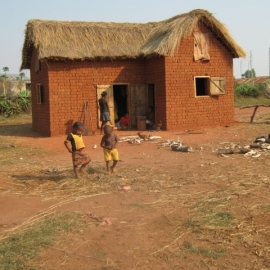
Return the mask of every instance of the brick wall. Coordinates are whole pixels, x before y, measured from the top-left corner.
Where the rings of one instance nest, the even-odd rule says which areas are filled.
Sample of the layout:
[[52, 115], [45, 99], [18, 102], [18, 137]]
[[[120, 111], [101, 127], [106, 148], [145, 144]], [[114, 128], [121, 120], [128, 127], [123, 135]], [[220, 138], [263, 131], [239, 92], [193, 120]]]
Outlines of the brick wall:
[[[227, 50], [213, 35], [205, 26], [200, 26], [201, 33], [209, 33], [209, 44], [210, 61], [204, 62], [199, 61], [195, 62], [193, 59], [193, 45], [194, 39], [192, 35], [187, 37], [183, 40], [179, 51], [174, 58], [168, 57], [165, 58], [165, 66], [166, 76], [165, 81], [167, 94], [166, 95], [167, 121], [166, 130], [178, 130], [210, 126], [231, 124], [234, 120], [234, 101], [233, 78], [233, 60], [231, 54]], [[226, 94], [217, 96], [205, 96], [195, 97], [194, 78], [196, 76], [226, 77]]]
[[[47, 61], [41, 63], [41, 70], [37, 73], [35, 72], [36, 58], [36, 51], [33, 52], [31, 66], [33, 121], [33, 129], [46, 136], [52, 136], [69, 133], [74, 122], [83, 119], [83, 104], [89, 100], [92, 119], [92, 127], [88, 120], [88, 127], [96, 131], [98, 127], [97, 110], [97, 85], [107, 85], [119, 83], [126, 84], [155, 84], [155, 111], [156, 121], [162, 120], [164, 130], [179, 130], [217, 125], [226, 125], [234, 122], [233, 93], [233, 60], [231, 55], [226, 49], [212, 34], [206, 27], [200, 26], [202, 33], [208, 32], [210, 41], [210, 54], [211, 60], [207, 62], [193, 61], [193, 36], [188, 36], [183, 40], [175, 57], [159, 57], [146, 60], [98, 61], [94, 62], [90, 61], [57, 61]], [[218, 96], [195, 97], [194, 76], [226, 77], [226, 94]], [[41, 83], [44, 90], [44, 103], [38, 105], [35, 88], [37, 83]]]
[[146, 83], [149, 84], [154, 84], [155, 104], [155, 122], [157, 122], [161, 120], [164, 125], [163, 128], [165, 127], [166, 128], [167, 117], [166, 110], [166, 102], [167, 98], [165, 82], [165, 61], [164, 57], [159, 57], [161, 58], [156, 58], [150, 59], [146, 61]]
[[[97, 85], [107, 85], [119, 83], [128, 84], [145, 82], [145, 67], [144, 60], [131, 60], [127, 61], [106, 61], [92, 62], [88, 61], [84, 62], [48, 62], [49, 71], [50, 103], [49, 107], [51, 116], [50, 125], [50, 136], [61, 134], [66, 134], [71, 131], [71, 127], [74, 122], [79, 120], [83, 120], [83, 104], [87, 101], [89, 101], [92, 118], [92, 125], [95, 132], [98, 128], [97, 107]], [[88, 127], [91, 128], [91, 124], [88, 116]]]
[[[40, 63], [40, 71], [37, 72], [35, 71], [37, 55], [36, 50], [34, 50], [32, 56], [30, 73], [31, 71], [31, 85], [32, 107], [32, 125], [34, 130], [46, 136], [51, 136], [50, 119], [50, 111], [49, 90], [48, 92], [49, 87], [47, 67], [45, 62]], [[37, 96], [36, 85], [41, 84], [43, 89], [44, 99], [42, 104], [37, 104]]]

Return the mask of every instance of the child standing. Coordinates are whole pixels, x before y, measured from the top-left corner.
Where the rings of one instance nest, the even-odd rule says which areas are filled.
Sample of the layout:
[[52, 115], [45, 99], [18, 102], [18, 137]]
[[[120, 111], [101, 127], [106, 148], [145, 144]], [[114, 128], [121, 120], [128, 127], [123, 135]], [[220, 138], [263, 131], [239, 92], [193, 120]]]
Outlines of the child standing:
[[76, 178], [79, 179], [79, 172], [85, 173], [85, 167], [90, 163], [91, 159], [87, 153], [85, 151], [85, 145], [83, 141], [82, 135], [84, 130], [84, 125], [80, 122], [74, 122], [72, 129], [73, 127], [72, 133], [69, 134], [64, 142], [65, 146], [70, 153], [72, 153], [72, 155], [73, 167]]
[[107, 97], [107, 93], [108, 92], [104, 91], [101, 93], [101, 97], [98, 101], [98, 105], [100, 110], [100, 121], [102, 122], [101, 125], [100, 134], [102, 134], [103, 127], [104, 127], [106, 123], [111, 121], [110, 116], [110, 112], [108, 104], [106, 97]]
[[[119, 156], [118, 151], [116, 148], [116, 147], [118, 143], [118, 138], [116, 134], [112, 132], [114, 131], [113, 130], [112, 126], [106, 125], [105, 124], [104, 130], [104, 134], [105, 134], [102, 138], [100, 145], [103, 149], [104, 157], [106, 163], [107, 173], [115, 172], [115, 167], [119, 159]], [[113, 163], [111, 167], [110, 166], [110, 162], [112, 159]]]

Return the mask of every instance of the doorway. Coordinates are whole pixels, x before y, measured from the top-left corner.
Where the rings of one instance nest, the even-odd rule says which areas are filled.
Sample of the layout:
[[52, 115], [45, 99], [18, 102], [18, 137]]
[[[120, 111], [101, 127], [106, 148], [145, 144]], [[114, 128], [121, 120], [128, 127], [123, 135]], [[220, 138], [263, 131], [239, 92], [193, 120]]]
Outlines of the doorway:
[[128, 101], [128, 85], [113, 85], [113, 90], [114, 108], [114, 118], [115, 122], [119, 121], [121, 117], [125, 115], [128, 110], [129, 112]]

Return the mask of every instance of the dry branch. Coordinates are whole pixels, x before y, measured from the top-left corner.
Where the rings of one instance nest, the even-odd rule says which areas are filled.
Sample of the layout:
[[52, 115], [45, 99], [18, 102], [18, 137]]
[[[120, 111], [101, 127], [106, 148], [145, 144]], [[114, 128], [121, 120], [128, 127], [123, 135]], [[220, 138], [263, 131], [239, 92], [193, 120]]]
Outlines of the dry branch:
[[231, 149], [233, 148], [226, 149], [227, 148], [223, 149], [218, 149], [216, 153], [219, 154], [245, 154], [251, 150], [249, 149], [243, 148], [239, 148]]
[[260, 104], [256, 105], [250, 105], [242, 107], [239, 108], [241, 109], [254, 107], [254, 109], [253, 113], [251, 117], [250, 123], [252, 123], [255, 116], [257, 110], [260, 106], [263, 107], [270, 107], [270, 105], [267, 105]]

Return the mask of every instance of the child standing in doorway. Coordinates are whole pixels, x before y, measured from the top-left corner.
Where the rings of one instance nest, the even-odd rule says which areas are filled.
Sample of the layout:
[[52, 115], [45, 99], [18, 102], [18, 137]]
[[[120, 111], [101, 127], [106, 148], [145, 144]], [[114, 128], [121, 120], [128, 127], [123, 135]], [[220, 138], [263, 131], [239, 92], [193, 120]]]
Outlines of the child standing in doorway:
[[73, 128], [71, 133], [69, 134], [64, 142], [64, 144], [68, 151], [72, 154], [73, 168], [76, 178], [79, 179], [79, 172], [82, 173], [86, 173], [84, 168], [88, 165], [91, 160], [90, 156], [85, 152], [85, 145], [83, 141], [82, 135], [84, 130], [84, 125], [80, 122], [75, 122], [72, 127]]
[[[118, 139], [117, 135], [113, 132], [113, 130], [112, 126], [108, 125], [105, 125], [104, 130], [104, 134], [101, 141], [100, 145], [103, 149], [104, 157], [106, 163], [107, 173], [115, 172], [115, 168], [119, 159], [119, 154], [117, 149], [116, 148], [116, 147], [118, 143]], [[110, 166], [110, 161], [112, 160], [113, 162], [112, 166]]]
[[106, 97], [107, 97], [107, 93], [108, 92], [104, 91], [101, 93], [101, 97], [98, 101], [98, 105], [100, 110], [100, 117], [101, 125], [100, 134], [102, 134], [103, 128], [107, 123], [111, 121], [110, 116], [110, 112], [108, 103]]

